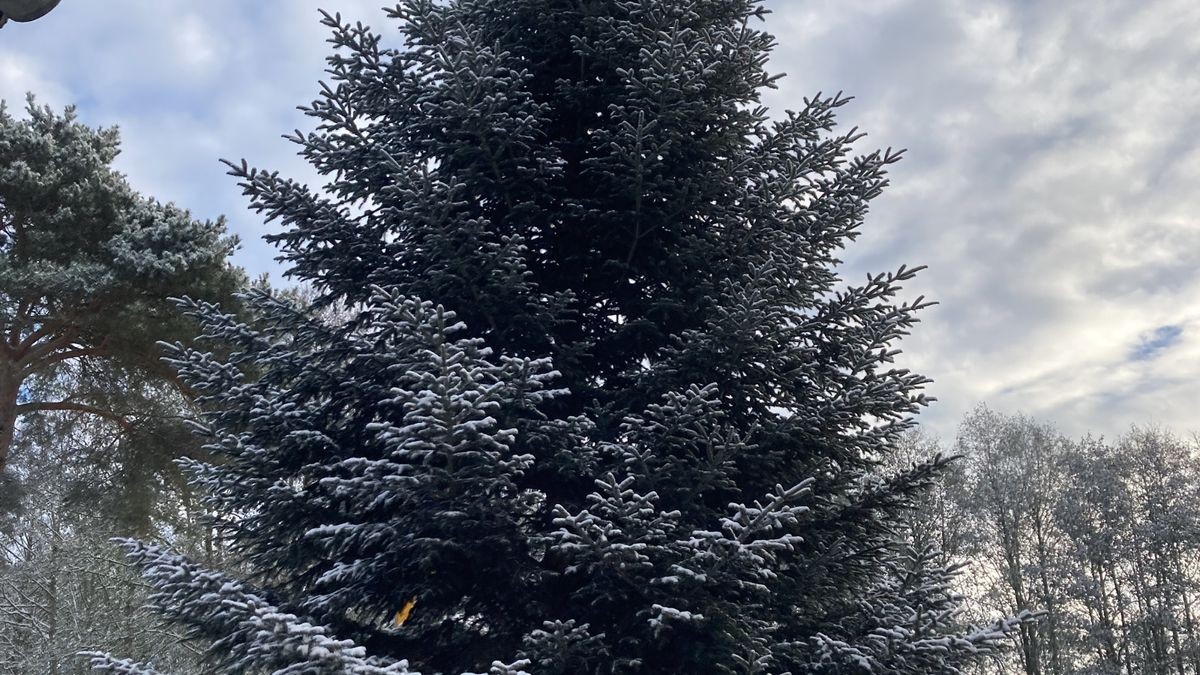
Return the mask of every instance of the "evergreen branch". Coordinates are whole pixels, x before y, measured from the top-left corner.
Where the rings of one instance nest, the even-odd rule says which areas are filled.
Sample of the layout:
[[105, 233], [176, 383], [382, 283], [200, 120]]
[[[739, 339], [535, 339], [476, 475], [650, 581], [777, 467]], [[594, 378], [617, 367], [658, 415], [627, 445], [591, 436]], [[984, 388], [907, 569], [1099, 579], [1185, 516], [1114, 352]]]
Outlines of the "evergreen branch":
[[17, 416], [36, 412], [59, 411], [75, 412], [93, 415], [112, 421], [118, 425], [123, 431], [128, 432], [133, 429], [133, 425], [126, 417], [114, 412], [79, 403], [63, 400], [65, 401], [40, 402], [26, 403], [17, 405], [15, 409]]

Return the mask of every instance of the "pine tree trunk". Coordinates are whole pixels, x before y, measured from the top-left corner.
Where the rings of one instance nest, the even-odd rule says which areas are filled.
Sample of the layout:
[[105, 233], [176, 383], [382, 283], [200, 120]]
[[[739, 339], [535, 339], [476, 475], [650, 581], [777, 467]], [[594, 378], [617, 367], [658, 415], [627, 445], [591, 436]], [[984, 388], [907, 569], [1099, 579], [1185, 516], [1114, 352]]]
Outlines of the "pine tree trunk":
[[15, 428], [17, 420], [17, 408], [20, 383], [15, 374], [13, 364], [6, 362], [0, 364], [0, 473], [4, 472], [7, 467], [10, 451], [14, 438]]

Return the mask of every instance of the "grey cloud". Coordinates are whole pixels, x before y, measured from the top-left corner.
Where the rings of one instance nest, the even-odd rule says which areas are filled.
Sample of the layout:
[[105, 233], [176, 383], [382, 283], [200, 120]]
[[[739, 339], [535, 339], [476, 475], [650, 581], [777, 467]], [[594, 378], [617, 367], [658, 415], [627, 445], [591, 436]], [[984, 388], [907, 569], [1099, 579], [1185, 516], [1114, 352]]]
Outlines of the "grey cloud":
[[[858, 97], [845, 116], [872, 134], [868, 143], [910, 147], [909, 157], [894, 171], [892, 189], [878, 202], [861, 241], [848, 252], [848, 274], [915, 263], [931, 266], [911, 289], [941, 301], [907, 342], [905, 364], [936, 379], [930, 391], [942, 400], [924, 418], [941, 435], [952, 435], [956, 419], [977, 401], [1052, 418], [1067, 430], [1115, 433], [1134, 421], [1155, 421], [1185, 432], [1194, 425], [1188, 400], [1200, 400], [1200, 371], [1195, 332], [1186, 329], [1200, 319], [1200, 240], [1197, 142], [1200, 138], [1200, 84], [1195, 67], [1200, 51], [1200, 7], [1193, 2], [980, 2], [976, 0], [886, 0], [882, 2], [772, 2], [781, 43], [773, 64], [792, 76], [769, 102], [774, 108], [816, 89], [843, 88]], [[1176, 343], [1156, 359], [1128, 362], [1146, 335], [1164, 324], [1181, 326]]]

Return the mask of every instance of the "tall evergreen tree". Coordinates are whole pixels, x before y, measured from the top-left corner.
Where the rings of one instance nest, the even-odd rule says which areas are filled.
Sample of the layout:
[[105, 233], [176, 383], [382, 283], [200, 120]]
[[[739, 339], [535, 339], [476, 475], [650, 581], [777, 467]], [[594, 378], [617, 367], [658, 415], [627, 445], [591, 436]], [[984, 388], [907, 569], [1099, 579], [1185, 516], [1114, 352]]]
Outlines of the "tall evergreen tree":
[[[187, 465], [232, 544], [257, 575], [245, 584], [215, 575], [167, 552], [127, 543], [169, 616], [213, 643], [213, 672], [426, 673], [950, 673], [999, 643], [1010, 623], [978, 629], [958, 625], [948, 571], [930, 550], [913, 550], [895, 533], [902, 514], [945, 463], [937, 459], [891, 475], [874, 470], [924, 403], [924, 377], [893, 366], [894, 348], [925, 304], [894, 299], [916, 270], [904, 268], [844, 287], [837, 272], [839, 251], [854, 237], [898, 152], [850, 153], [861, 134], [832, 132], [843, 96], [816, 96], [772, 123], [758, 96], [776, 80], [764, 68], [774, 39], [754, 25], [766, 12], [757, 0], [404, 0], [392, 10], [404, 48], [393, 49], [368, 28], [325, 15], [337, 50], [329, 59], [332, 82], [308, 109], [318, 129], [292, 137], [328, 182], [320, 192], [242, 163], [230, 165], [255, 207], [286, 226], [277, 239], [295, 275], [317, 288], [321, 303], [349, 307], [332, 322], [260, 292], [246, 298], [259, 317], [252, 327], [202, 301], [187, 304], [210, 338], [234, 346], [228, 359], [176, 345], [171, 360], [209, 409], [200, 429], [222, 461]], [[98, 666], [130, 673], [138, 666], [97, 657]]]

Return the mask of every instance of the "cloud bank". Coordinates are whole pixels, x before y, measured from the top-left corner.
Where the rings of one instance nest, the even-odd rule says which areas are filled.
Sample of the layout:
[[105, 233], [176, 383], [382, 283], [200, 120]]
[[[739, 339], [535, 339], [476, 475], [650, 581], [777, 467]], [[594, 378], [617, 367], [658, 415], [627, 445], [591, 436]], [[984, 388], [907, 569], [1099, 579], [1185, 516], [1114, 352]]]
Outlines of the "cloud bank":
[[[866, 143], [911, 149], [845, 260], [851, 280], [907, 263], [930, 266], [910, 290], [940, 301], [904, 345], [903, 364], [935, 378], [929, 392], [940, 399], [922, 418], [933, 432], [949, 438], [960, 415], [979, 402], [1052, 420], [1069, 433], [1119, 433], [1131, 422], [1155, 422], [1182, 432], [1200, 428], [1200, 220], [1200, 5], [1192, 0], [1030, 2], [1026, 0], [769, 0], [768, 28], [780, 39], [771, 67], [789, 75], [766, 100], [775, 111], [800, 107], [803, 95], [841, 89], [856, 96], [842, 120], [870, 132]], [[294, 0], [284, 3], [164, 0], [67, 0], [44, 20], [0, 30], [0, 97], [18, 105], [28, 90], [54, 106], [76, 103], [86, 122], [120, 125], [126, 145], [118, 164], [138, 189], [185, 206], [202, 218], [226, 214], [245, 244], [236, 261], [253, 273], [278, 272], [273, 250], [259, 239], [268, 228], [248, 210], [217, 158], [240, 159], [305, 180], [316, 180], [280, 134], [308, 123], [294, 108], [314, 97], [327, 47], [316, 9], [329, 1]], [[386, 22], [375, 1], [339, 0], [341, 14], [381, 27]]]
[[774, 64], [791, 75], [769, 101], [777, 108], [809, 91], [844, 89], [858, 96], [845, 118], [871, 133], [870, 142], [911, 149], [893, 174], [893, 186], [879, 201], [858, 245], [847, 252], [851, 273], [912, 263], [930, 265], [912, 289], [939, 301], [905, 345], [905, 364], [936, 379], [930, 391], [941, 399], [924, 417], [933, 430], [950, 435], [959, 416], [979, 401], [1053, 420], [1067, 432], [1121, 433], [1131, 422], [1163, 424], [1182, 432], [1199, 427], [1200, 362], [1200, 161], [1200, 5], [1183, 0], [1131, 3], [1079, 0], [1049, 3], [966, 0], [854, 0], [790, 2], [773, 3], [772, 27], [781, 42]]

